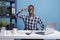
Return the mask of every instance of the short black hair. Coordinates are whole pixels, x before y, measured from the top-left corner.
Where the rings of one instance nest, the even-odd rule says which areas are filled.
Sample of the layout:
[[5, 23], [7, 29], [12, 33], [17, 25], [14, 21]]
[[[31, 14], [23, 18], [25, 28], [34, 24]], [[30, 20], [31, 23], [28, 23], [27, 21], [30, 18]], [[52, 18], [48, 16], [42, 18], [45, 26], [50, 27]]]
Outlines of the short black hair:
[[28, 8], [31, 7], [35, 8], [34, 7], [33, 5], [29, 5]]

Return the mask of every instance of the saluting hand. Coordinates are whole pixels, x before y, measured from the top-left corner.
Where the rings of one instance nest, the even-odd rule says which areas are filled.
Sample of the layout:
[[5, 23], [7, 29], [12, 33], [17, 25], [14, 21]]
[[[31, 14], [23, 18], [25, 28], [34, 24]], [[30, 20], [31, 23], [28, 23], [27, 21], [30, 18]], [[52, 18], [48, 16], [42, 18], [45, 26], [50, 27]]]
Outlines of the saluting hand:
[[25, 11], [29, 9], [27, 8], [22, 8], [21, 11]]

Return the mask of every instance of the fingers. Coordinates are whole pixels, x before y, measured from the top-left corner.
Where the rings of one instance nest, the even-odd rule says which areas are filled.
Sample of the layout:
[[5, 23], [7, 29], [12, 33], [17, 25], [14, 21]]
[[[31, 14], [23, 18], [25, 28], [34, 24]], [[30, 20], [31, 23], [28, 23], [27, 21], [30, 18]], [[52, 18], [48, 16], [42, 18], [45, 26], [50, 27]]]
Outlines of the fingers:
[[22, 8], [21, 11], [25, 11], [29, 9], [27, 8]]

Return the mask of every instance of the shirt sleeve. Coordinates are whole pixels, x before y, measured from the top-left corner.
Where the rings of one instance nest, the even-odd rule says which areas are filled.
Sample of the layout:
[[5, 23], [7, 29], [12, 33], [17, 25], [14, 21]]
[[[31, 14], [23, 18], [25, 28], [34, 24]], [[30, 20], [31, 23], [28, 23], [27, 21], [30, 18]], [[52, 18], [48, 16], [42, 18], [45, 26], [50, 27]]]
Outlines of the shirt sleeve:
[[43, 30], [44, 29], [44, 25], [41, 19], [39, 18], [38, 17], [38, 22], [41, 26]]
[[25, 15], [22, 15], [18, 16], [18, 18], [20, 18], [25, 19]]
[[[17, 14], [13, 14], [17, 17], [15, 18], [25, 18], [25, 15], [20, 15], [18, 14], [22, 12], [23, 11], [19, 10], [15, 13]], [[18, 17], [18, 15], [19, 15], [19, 16]]]

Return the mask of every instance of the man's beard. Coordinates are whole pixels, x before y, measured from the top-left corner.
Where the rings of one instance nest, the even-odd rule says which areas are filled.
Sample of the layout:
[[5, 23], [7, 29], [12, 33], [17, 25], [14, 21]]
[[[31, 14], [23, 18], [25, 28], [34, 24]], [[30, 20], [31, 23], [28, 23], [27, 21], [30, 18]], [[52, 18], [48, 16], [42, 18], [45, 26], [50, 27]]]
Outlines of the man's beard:
[[33, 13], [33, 11], [30, 11], [30, 13]]

